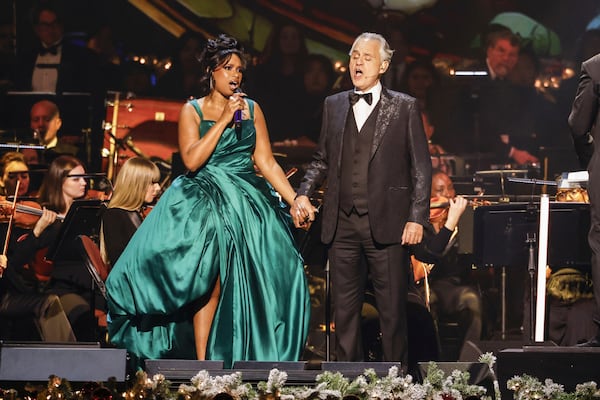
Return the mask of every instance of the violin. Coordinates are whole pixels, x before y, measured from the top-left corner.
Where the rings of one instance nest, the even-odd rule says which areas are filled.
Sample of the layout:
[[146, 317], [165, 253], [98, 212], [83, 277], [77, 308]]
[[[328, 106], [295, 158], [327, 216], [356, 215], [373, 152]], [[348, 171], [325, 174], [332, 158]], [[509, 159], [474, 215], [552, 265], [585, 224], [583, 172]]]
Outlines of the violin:
[[[34, 201], [20, 201], [16, 203], [13, 211], [13, 202], [6, 200], [0, 200], [0, 222], [8, 222], [14, 210], [14, 220], [13, 222], [15, 226], [27, 229], [32, 229], [40, 218], [43, 212], [41, 205]], [[63, 217], [57, 215], [57, 219], [62, 221]]]

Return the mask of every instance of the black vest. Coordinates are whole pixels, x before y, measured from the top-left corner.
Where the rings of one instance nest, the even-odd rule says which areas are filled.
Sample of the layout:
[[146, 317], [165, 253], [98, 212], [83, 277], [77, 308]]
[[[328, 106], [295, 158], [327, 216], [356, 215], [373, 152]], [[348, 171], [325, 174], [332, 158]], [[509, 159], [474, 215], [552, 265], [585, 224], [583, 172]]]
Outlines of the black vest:
[[350, 214], [354, 207], [359, 215], [365, 215], [368, 211], [368, 187], [367, 183], [368, 173], [368, 167], [370, 159], [372, 142], [376, 125], [379, 103], [374, 108], [359, 133], [355, 120], [353, 109], [351, 106], [347, 117], [344, 135], [342, 155], [340, 197], [340, 207], [346, 214]]

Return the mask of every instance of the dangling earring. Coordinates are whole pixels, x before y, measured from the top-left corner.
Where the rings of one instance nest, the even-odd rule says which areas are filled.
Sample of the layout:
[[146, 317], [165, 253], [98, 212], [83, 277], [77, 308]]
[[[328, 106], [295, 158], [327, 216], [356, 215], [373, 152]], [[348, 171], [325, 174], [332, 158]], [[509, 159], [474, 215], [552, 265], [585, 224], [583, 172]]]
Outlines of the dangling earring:
[[209, 80], [209, 89], [212, 91], [214, 88], [214, 76], [213, 78], [212, 74]]

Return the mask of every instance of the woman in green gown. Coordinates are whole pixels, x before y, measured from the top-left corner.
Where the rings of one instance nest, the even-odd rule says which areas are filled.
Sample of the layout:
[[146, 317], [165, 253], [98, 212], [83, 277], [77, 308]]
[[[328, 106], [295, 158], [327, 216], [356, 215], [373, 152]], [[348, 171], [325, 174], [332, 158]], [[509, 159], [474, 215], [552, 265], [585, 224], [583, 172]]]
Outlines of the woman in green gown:
[[[290, 217], [282, 200], [292, 205], [295, 194], [284, 173], [273, 157], [264, 116], [259, 106], [239, 91], [245, 64], [241, 47], [235, 39], [222, 35], [208, 43], [201, 57], [208, 94], [204, 97], [192, 100], [183, 106], [179, 122], [179, 146], [183, 161], [189, 172], [174, 180], [136, 232], [111, 271], [106, 283], [110, 318], [109, 335], [112, 342], [141, 360], [161, 358], [191, 358], [221, 360], [230, 368], [236, 360], [297, 361], [301, 356], [308, 333], [310, 302], [302, 260], [292, 237]], [[236, 111], [241, 112], [241, 121], [233, 117]]]

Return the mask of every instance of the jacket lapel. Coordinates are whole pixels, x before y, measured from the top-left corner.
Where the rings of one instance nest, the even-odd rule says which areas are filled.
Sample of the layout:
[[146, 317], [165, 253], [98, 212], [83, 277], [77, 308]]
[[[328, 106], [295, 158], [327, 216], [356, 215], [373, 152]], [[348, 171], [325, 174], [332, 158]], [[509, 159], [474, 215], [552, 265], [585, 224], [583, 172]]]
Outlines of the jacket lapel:
[[336, 145], [332, 148], [339, 149], [339, 153], [337, 155], [337, 159], [338, 171], [341, 166], [341, 162], [343, 150], [344, 136], [345, 127], [349, 112], [350, 108], [350, 104], [349, 100], [348, 95], [351, 91], [346, 91], [339, 96], [337, 100], [337, 104], [333, 106], [331, 111], [335, 110], [339, 110], [339, 112], [333, 112], [331, 124], [332, 132], [340, 132], [340, 135], [336, 135], [336, 138], [339, 142], [335, 144]]
[[382, 88], [379, 111], [377, 117], [375, 130], [372, 144], [371, 153], [371, 158], [373, 157], [378, 148], [390, 122], [394, 112], [393, 102], [386, 89]]

